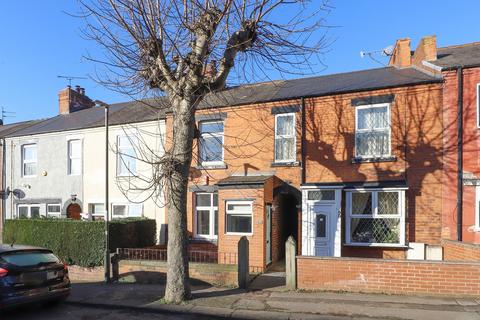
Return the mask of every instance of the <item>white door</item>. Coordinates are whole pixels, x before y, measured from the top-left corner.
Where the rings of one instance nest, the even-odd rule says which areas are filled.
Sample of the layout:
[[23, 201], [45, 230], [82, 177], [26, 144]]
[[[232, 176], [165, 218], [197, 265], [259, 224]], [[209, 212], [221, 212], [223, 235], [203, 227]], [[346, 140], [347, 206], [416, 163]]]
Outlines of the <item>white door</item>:
[[312, 206], [313, 224], [314, 248], [314, 256], [334, 256], [334, 243], [335, 237], [334, 224], [336, 224], [336, 204], [327, 204], [319, 203]]
[[271, 225], [272, 205], [267, 203], [266, 208], [266, 264], [267, 264], [271, 263], [272, 259], [271, 250]]

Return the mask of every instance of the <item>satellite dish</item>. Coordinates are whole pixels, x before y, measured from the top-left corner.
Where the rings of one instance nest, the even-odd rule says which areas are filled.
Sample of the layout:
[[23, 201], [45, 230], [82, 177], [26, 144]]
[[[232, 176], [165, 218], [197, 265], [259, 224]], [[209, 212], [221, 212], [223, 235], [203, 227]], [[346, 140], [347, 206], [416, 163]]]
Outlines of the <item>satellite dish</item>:
[[393, 45], [389, 45], [391, 46], [388, 46], [382, 50], [382, 55], [386, 56], [390, 56], [392, 55], [394, 50], [394, 46]]
[[366, 53], [364, 51], [360, 51], [360, 57], [363, 58], [365, 57]]

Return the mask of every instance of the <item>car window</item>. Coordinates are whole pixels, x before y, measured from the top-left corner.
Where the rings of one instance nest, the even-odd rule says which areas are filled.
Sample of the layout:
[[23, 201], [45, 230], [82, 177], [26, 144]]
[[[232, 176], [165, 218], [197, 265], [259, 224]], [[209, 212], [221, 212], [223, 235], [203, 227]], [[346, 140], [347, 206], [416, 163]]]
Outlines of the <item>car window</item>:
[[34, 252], [28, 251], [30, 252], [15, 252], [5, 253], [0, 256], [0, 262], [2, 262], [22, 267], [27, 266], [32, 266], [40, 264], [58, 263], [59, 259], [52, 253], [48, 252]]

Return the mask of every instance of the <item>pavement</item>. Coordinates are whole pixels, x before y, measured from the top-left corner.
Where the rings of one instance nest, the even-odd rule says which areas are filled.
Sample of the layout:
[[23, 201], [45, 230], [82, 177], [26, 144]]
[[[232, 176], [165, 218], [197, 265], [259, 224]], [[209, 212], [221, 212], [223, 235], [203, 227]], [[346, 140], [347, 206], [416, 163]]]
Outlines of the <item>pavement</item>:
[[106, 285], [101, 283], [74, 283], [72, 293], [66, 303], [73, 307], [80, 307], [154, 314], [175, 315], [179, 318], [193, 316], [197, 319], [207, 318], [212, 319], [333, 319], [337, 320], [356, 319], [379, 319], [398, 320], [402, 319], [441, 320], [480, 320], [480, 299], [446, 298], [411, 296], [395, 296], [391, 295], [287, 291], [277, 275], [266, 275], [256, 278], [248, 291], [232, 288], [217, 288], [201, 284], [192, 286], [193, 299], [181, 305], [171, 305], [163, 303], [164, 286], [160, 284], [135, 284], [122, 283]]

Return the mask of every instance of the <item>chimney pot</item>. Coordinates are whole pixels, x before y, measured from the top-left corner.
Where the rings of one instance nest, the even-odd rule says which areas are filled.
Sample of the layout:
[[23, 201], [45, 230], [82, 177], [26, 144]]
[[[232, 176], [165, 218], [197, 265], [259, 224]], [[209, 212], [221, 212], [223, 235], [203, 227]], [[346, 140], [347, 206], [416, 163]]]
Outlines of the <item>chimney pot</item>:
[[78, 85], [76, 85], [75, 88], [76, 92], [80, 93], [81, 89], [82, 88]]

